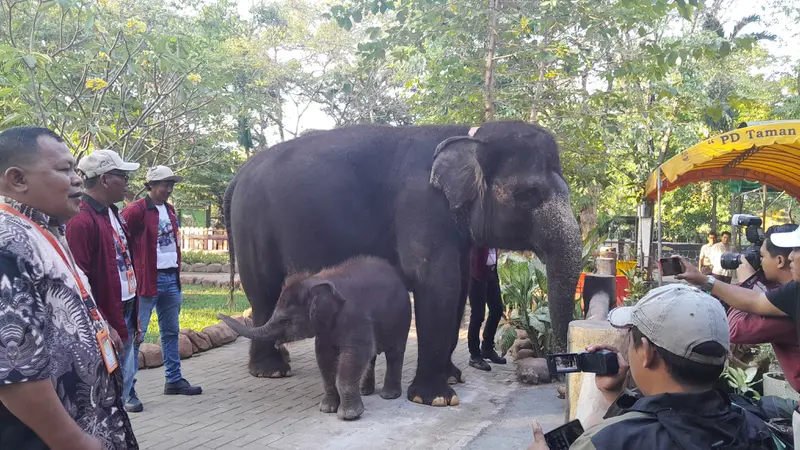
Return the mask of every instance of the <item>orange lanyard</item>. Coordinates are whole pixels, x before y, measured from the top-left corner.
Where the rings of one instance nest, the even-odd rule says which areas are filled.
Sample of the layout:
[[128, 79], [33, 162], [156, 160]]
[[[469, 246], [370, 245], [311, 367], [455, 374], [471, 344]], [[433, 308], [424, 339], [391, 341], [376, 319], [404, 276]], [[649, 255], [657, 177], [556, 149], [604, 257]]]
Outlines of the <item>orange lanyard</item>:
[[[132, 265], [128, 254], [127, 247], [123, 242], [121, 238], [117, 232], [115, 227], [113, 223], [111, 223], [111, 227], [113, 235], [119, 246], [121, 250], [124, 261], [127, 267], [131, 267]], [[115, 219], [120, 225], [121, 228], [122, 226], [118, 219], [115, 216]]]
[[34, 226], [48, 241], [62, 259], [72, 274], [79, 289], [83, 300], [92, 318], [97, 321], [100, 321], [100, 316], [96, 308], [89, 304], [90, 295], [83, 283], [81, 278], [77, 272], [73, 263], [68, 259], [61, 246], [55, 238], [41, 226], [15, 209], [5, 204], [0, 204], [0, 209], [25, 220]]

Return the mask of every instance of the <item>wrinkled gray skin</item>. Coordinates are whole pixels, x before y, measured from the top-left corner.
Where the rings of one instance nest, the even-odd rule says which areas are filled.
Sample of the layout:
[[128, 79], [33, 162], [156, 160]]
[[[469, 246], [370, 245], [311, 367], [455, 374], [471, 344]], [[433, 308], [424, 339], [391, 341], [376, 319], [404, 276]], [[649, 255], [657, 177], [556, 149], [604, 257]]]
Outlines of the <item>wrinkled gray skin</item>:
[[251, 328], [225, 315], [217, 316], [241, 335], [253, 339], [262, 339], [279, 344], [315, 337], [316, 358], [324, 381], [325, 395], [320, 404], [320, 411], [327, 413], [338, 412], [338, 417], [345, 420], [357, 419], [365, 411], [360, 395], [371, 395], [375, 389], [374, 368], [377, 354], [385, 353], [387, 367], [381, 397], [385, 399], [396, 399], [402, 394], [401, 382], [403, 358], [411, 320], [411, 308], [408, 292], [396, 269], [384, 260], [372, 257], [357, 257], [314, 275], [300, 274], [289, 277], [270, 320], [261, 327]]

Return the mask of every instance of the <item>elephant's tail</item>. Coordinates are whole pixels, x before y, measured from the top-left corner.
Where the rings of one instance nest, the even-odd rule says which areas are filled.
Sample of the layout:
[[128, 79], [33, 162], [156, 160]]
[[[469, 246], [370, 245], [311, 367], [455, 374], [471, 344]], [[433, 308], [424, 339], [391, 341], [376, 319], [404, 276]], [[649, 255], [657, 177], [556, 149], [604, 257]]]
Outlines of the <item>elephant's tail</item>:
[[266, 325], [261, 327], [253, 328], [249, 327], [233, 318], [218, 312], [217, 318], [221, 320], [238, 334], [250, 339], [256, 339], [266, 332]]
[[234, 189], [237, 183], [237, 179], [235, 176], [229, 184], [225, 192], [223, 207], [223, 211], [224, 219], [228, 242], [228, 247], [230, 270], [229, 300], [228, 304], [229, 310], [234, 307], [235, 276], [236, 270], [236, 262], [233, 236], [231, 222], [231, 206]]

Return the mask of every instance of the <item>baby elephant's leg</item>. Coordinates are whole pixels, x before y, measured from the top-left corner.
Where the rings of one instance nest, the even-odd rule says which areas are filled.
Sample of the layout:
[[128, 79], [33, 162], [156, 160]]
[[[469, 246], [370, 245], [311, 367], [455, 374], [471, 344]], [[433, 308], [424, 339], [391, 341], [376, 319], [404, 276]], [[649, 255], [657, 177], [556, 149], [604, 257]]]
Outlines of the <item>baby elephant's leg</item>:
[[341, 401], [337, 416], [341, 419], [348, 420], [356, 419], [363, 413], [364, 409], [360, 393], [360, 382], [374, 352], [345, 348], [340, 350], [337, 374], [336, 385]]
[[386, 360], [386, 372], [383, 387], [380, 394], [383, 399], [394, 399], [402, 396], [402, 384], [401, 386], [404, 352], [404, 348], [398, 349], [390, 349], [385, 352]]
[[325, 393], [320, 403], [320, 411], [327, 413], [336, 413], [340, 404], [340, 398], [337, 390], [336, 383], [337, 358], [336, 349], [329, 345], [323, 344], [317, 339], [315, 343], [315, 350], [317, 362], [323, 379]]
[[374, 393], [375, 389], [375, 366], [377, 355], [373, 356], [368, 365], [361, 382], [361, 395], [370, 395]]

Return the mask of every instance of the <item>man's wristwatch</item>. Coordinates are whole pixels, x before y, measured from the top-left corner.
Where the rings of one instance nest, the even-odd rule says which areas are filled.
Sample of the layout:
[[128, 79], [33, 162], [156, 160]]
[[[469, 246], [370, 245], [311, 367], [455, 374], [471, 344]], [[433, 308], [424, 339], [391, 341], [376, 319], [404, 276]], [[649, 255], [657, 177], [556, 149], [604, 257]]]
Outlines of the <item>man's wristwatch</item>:
[[712, 293], [711, 292], [716, 282], [716, 278], [715, 278], [711, 275], [707, 275], [706, 278], [706, 282], [703, 284], [702, 289], [708, 293]]

